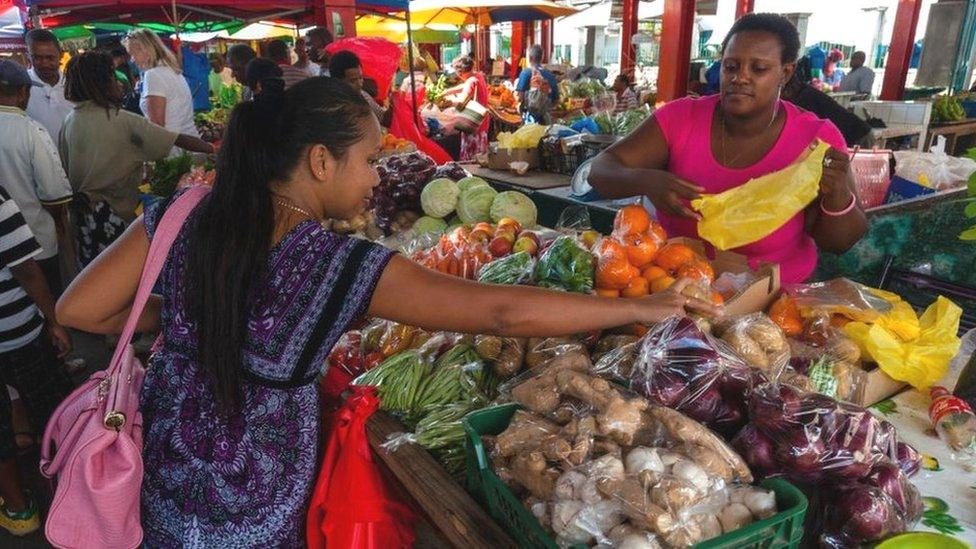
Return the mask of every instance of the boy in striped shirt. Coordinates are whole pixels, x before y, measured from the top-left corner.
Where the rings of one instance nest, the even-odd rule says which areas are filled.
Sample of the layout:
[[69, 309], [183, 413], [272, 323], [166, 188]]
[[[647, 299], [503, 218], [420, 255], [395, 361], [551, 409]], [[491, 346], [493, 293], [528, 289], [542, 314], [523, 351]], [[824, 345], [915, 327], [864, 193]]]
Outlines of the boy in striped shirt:
[[[72, 344], [69, 333], [55, 321], [54, 301], [43, 273], [34, 258], [42, 251], [26, 223], [17, 205], [0, 186], [0, 386], [5, 384], [16, 388], [28, 410], [34, 432], [42, 432], [52, 412], [70, 390], [70, 383], [63, 371], [59, 358], [70, 352]], [[0, 389], [0, 495], [3, 499], [0, 505], [0, 526], [15, 535], [22, 536], [37, 530], [40, 525], [36, 504], [24, 493], [16, 460], [16, 446], [11, 420], [11, 406], [8, 392]]]

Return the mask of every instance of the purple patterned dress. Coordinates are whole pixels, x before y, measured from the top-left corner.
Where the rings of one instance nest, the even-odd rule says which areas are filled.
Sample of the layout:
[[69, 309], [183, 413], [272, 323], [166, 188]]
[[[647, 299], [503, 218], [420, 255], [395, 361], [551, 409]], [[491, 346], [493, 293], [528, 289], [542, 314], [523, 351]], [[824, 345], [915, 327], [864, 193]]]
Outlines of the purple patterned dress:
[[[267, 283], [252, 296], [248, 338], [243, 353], [243, 401], [241, 414], [226, 420], [216, 413], [215, 400], [195, 357], [196, 328], [188, 318], [183, 291], [187, 248], [184, 234], [176, 240], [158, 284], [164, 299], [161, 321], [166, 342], [149, 367], [140, 399], [144, 418], [144, 452], [145, 474], [142, 490], [142, 520], [145, 531], [144, 547], [297, 547], [304, 545], [304, 518], [317, 467], [319, 420], [318, 393], [314, 381], [331, 347], [352, 322], [365, 313], [376, 284], [393, 252], [374, 244], [328, 232], [315, 222], [307, 221], [294, 228], [269, 253]], [[160, 206], [146, 211], [145, 222], [150, 239], [162, 213]]]

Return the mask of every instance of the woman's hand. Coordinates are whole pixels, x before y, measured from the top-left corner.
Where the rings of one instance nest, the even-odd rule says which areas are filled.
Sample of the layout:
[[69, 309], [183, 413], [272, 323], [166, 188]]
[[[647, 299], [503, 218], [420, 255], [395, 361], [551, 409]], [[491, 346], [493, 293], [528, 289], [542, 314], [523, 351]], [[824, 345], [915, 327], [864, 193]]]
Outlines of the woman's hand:
[[831, 211], [841, 211], [849, 206], [854, 195], [853, 191], [854, 185], [850, 167], [851, 162], [847, 153], [832, 147], [827, 152], [824, 159], [823, 172], [820, 183], [820, 191], [824, 208]]
[[683, 180], [667, 172], [663, 172], [661, 177], [655, 184], [648, 187], [645, 193], [657, 210], [676, 216], [699, 220], [700, 216], [683, 203], [682, 199], [691, 200], [699, 198], [704, 189], [698, 186]]
[[672, 316], [684, 316], [690, 312], [698, 313], [710, 317], [720, 316], [722, 312], [721, 308], [710, 302], [684, 295], [683, 291], [691, 284], [696, 283], [690, 279], [684, 278], [674, 283], [668, 290], [639, 299], [639, 318], [635, 321], [648, 324], [660, 322]]

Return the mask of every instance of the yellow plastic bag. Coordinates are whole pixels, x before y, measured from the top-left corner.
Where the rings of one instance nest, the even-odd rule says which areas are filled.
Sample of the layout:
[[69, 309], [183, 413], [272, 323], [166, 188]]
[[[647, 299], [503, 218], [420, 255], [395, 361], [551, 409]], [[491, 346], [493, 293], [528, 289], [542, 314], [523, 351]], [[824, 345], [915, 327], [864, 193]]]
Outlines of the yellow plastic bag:
[[497, 135], [498, 148], [503, 149], [528, 148], [536, 148], [549, 127], [537, 124], [528, 124], [523, 126], [514, 132], [502, 132]]
[[818, 139], [816, 145], [809, 149], [794, 163], [784, 169], [748, 181], [742, 185], [719, 194], [705, 196], [691, 202], [691, 207], [701, 213], [702, 217], [698, 224], [698, 231], [701, 237], [720, 250], [727, 250], [743, 246], [763, 239], [777, 230], [816, 199], [822, 174], [824, 157], [830, 145]]
[[[958, 353], [961, 343], [957, 335], [962, 309], [941, 295], [919, 319], [908, 304], [900, 300], [893, 304], [892, 310], [878, 318], [876, 323], [852, 322], [843, 327], [843, 332], [860, 346], [864, 354], [874, 360], [884, 372], [894, 379], [906, 382], [918, 389], [926, 389], [941, 378], [945, 373], [952, 358]], [[901, 337], [915, 333], [915, 337], [907, 338]]]

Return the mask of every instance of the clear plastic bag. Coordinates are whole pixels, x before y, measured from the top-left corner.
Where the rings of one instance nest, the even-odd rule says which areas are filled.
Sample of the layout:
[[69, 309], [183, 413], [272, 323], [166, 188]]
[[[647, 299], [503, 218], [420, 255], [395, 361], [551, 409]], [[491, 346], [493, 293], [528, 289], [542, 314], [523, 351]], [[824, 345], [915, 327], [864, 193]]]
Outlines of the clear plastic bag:
[[908, 480], [907, 476], [894, 463], [882, 462], [874, 467], [869, 475], [859, 482], [842, 485], [830, 491], [827, 500], [824, 529], [821, 541], [825, 547], [859, 547], [907, 531], [923, 514], [923, 504], [919, 492]]
[[653, 403], [675, 409], [721, 433], [731, 436], [745, 423], [748, 393], [755, 380], [765, 379], [760, 371], [753, 370], [722, 341], [701, 330], [692, 319], [681, 317], [672, 317], [659, 324], [643, 338], [630, 377], [631, 388], [648, 397]]
[[592, 254], [586, 250], [571, 236], [565, 235], [557, 238], [541, 253], [535, 267], [534, 275], [537, 285], [547, 288], [558, 289], [580, 293], [588, 293], [592, 291], [594, 286], [594, 259]]
[[513, 285], [531, 283], [536, 261], [528, 252], [522, 251], [492, 261], [480, 267], [477, 278], [479, 282], [492, 284]]
[[791, 480], [803, 483], [851, 482], [866, 477], [876, 464], [897, 459], [897, 441], [894, 427], [864, 408], [815, 393], [801, 391], [793, 387], [773, 382], [756, 387], [750, 396], [749, 409], [750, 423], [743, 428], [733, 441], [733, 446], [740, 451], [753, 470], [760, 475], [782, 474]]
[[976, 161], [970, 158], [950, 156], [944, 152], [944, 136], [939, 136], [940, 142], [933, 146], [931, 152], [905, 151], [894, 151], [896, 165], [895, 172], [897, 176], [907, 180], [921, 185], [939, 190], [963, 186], [969, 177], [976, 169]]
[[871, 322], [892, 309], [892, 303], [882, 297], [882, 292], [844, 278], [838, 278], [829, 281], [807, 284], [796, 284], [784, 286], [784, 290], [795, 302], [803, 316], [810, 316], [814, 311], [829, 315], [840, 314], [852, 320]]
[[[473, 240], [468, 238], [471, 234], [471, 228], [466, 226], [459, 226], [440, 237], [434, 246], [416, 248], [410, 256], [412, 260], [426, 267], [439, 272], [468, 279], [475, 279], [482, 266], [492, 261], [493, 257], [489, 251], [487, 243], [481, 240]], [[425, 245], [428, 241], [422, 241]]]
[[496, 375], [503, 379], [510, 378], [520, 372], [525, 360], [527, 340], [522, 338], [509, 338], [486, 335], [477, 335], [474, 340], [475, 351], [490, 364]]
[[776, 372], [786, 366], [790, 359], [790, 349], [788, 340], [781, 330], [767, 315], [760, 313], [756, 313], [728, 319], [715, 323], [713, 332], [729, 345], [734, 352], [751, 366], [766, 372]]

